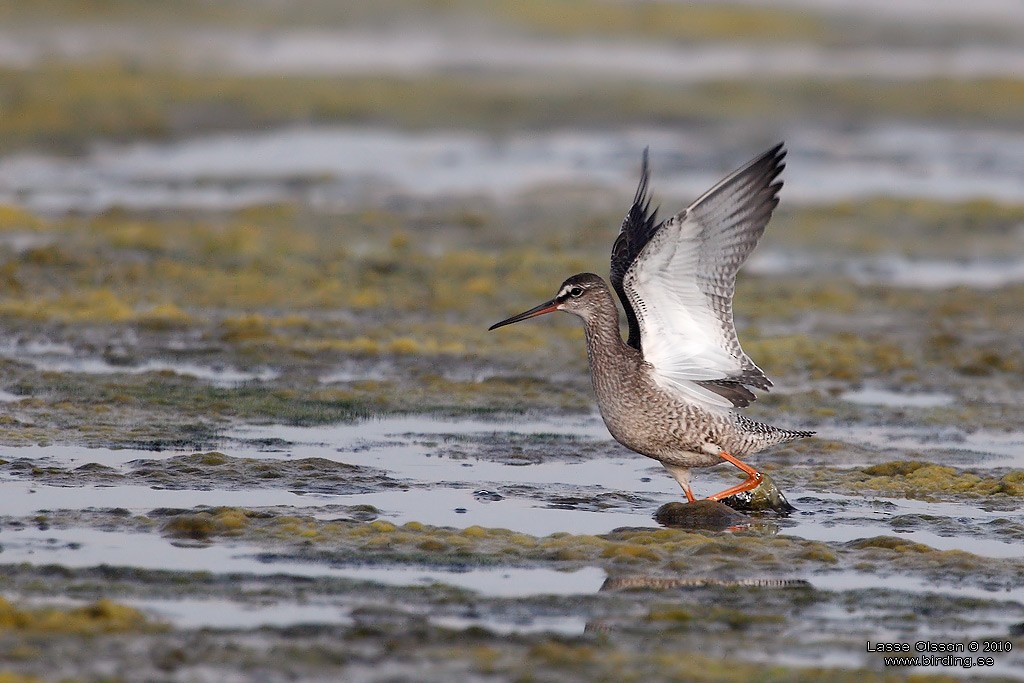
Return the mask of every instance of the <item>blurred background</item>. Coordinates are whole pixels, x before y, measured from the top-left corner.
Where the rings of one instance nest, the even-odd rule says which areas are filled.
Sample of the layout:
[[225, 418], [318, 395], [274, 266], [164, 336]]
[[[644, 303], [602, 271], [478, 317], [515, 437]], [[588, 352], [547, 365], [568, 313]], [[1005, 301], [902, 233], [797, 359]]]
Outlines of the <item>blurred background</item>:
[[[629, 680], [763, 680], [766, 661], [781, 680], [902, 680], [864, 650], [864, 639], [1015, 637], [1014, 654], [998, 654], [997, 675], [1021, 674], [1024, 460], [1024, 4], [1016, 0], [350, 0], [40, 0], [0, 3], [0, 635], [1, 680], [254, 680], [239, 672], [260, 671], [266, 680], [493, 680]], [[679, 211], [717, 179], [782, 140], [789, 150], [780, 207], [738, 282], [736, 316], [743, 347], [777, 384], [747, 414], [820, 434], [759, 459], [802, 512], [739, 535], [653, 529], [652, 511], [680, 494], [660, 469], [612, 443], [595, 412], [578, 321], [558, 315], [488, 333], [488, 325], [547, 299], [572, 272], [607, 273], [609, 249], [636, 187], [643, 148], [650, 147], [653, 197], [663, 216]], [[813, 590], [761, 592], [719, 586], [666, 594], [661, 579], [810, 579]], [[649, 592], [602, 590], [622, 574], [655, 576]], [[699, 490], [725, 488], [729, 472], [700, 473]]]
[[[399, 312], [406, 326], [427, 310], [453, 326], [415, 334], [423, 351], [485, 351], [494, 337], [480, 334], [480, 325], [549, 292], [568, 267], [605, 272], [605, 254], [635, 185], [641, 150], [651, 146], [655, 201], [673, 213], [725, 173], [781, 139], [790, 149], [780, 220], [751, 264], [753, 274], [835, 273], [863, 281], [993, 286], [1024, 279], [1024, 268], [1013, 258], [1022, 242], [1017, 209], [1024, 201], [1024, 136], [1019, 129], [1024, 99], [1024, 8], [1012, 0], [877, 2], [702, 2], [585, 0], [320, 2], [49, 0], [0, 7], [0, 201], [8, 205], [7, 242], [26, 264], [9, 276], [0, 311], [44, 319], [90, 319], [89, 304], [111, 304], [124, 317], [220, 324], [225, 316], [267, 313], [266, 307], [294, 306], [321, 323], [324, 310], [352, 311], [351, 326], [330, 328], [324, 337], [349, 340], [356, 352], [416, 350], [399, 330], [380, 327]], [[159, 283], [108, 264], [105, 283], [88, 267], [53, 278], [37, 261], [62, 262], [61, 249], [91, 254], [112, 239], [161, 274]], [[269, 251], [288, 265], [267, 273], [248, 267]], [[543, 342], [543, 334], [518, 329], [510, 335], [532, 349]], [[39, 302], [80, 302], [79, 311], [41, 312]], [[235, 261], [231, 272], [209, 255], [218, 248]], [[166, 228], [178, 216], [190, 229]]]
[[411, 197], [476, 196], [505, 200], [527, 191], [563, 185], [606, 186], [625, 196], [635, 178], [640, 148], [652, 146], [659, 193], [674, 202], [778, 139], [786, 139], [794, 155], [787, 176], [786, 203], [833, 201], [873, 195], [953, 200], [974, 197], [1020, 200], [1021, 140], [1012, 133], [1020, 118], [1024, 9], [1009, 0], [914, 2], [638, 2], [597, 0], [531, 1], [244, 2], [187, 0], [179, 3], [49, 0], [0, 8], [2, 91], [0, 198], [43, 212], [97, 212], [109, 209], [228, 208], [286, 200], [326, 209]]

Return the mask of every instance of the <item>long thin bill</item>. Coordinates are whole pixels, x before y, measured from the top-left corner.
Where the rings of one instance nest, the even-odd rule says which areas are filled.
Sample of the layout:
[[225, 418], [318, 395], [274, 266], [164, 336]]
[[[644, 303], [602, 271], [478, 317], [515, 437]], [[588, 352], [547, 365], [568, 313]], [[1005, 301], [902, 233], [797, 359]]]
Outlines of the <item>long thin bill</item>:
[[512, 324], [530, 318], [555, 311], [560, 303], [556, 300], [552, 299], [537, 306], [529, 310], [504, 320], [495, 324], [488, 328], [488, 331], [507, 325]]

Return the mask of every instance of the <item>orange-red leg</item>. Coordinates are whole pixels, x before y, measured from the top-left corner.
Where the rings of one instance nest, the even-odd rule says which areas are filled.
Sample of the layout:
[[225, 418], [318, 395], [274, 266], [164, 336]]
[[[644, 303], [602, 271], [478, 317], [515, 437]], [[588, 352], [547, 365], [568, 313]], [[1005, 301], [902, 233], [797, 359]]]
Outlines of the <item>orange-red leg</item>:
[[689, 502], [691, 503], [695, 501], [695, 498], [689, 486], [683, 486], [683, 490]]
[[739, 460], [730, 454], [723, 450], [719, 454], [722, 458], [735, 466], [749, 476], [744, 482], [708, 497], [709, 500], [719, 501], [730, 496], [756, 488], [762, 480], [762, 476], [758, 471]]
[[695, 498], [689, 485], [690, 475], [690, 469], [685, 467], [680, 467], [672, 465], [666, 463], [662, 463], [665, 468], [673, 477], [681, 487], [685, 494], [689, 502], [694, 502]]

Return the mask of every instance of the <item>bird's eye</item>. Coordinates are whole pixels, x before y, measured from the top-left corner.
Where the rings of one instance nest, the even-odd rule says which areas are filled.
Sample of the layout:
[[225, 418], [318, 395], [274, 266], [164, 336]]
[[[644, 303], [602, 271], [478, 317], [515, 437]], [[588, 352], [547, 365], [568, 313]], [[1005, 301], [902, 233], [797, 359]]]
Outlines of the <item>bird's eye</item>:
[[580, 297], [583, 293], [583, 289], [577, 286], [573, 286], [569, 291], [570, 295], [573, 297]]

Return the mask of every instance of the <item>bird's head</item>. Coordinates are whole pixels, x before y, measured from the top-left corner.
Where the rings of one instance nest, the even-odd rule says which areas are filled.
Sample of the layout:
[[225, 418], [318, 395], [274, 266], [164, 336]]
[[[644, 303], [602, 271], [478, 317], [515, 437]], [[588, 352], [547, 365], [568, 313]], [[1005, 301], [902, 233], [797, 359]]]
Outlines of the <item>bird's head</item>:
[[599, 302], [602, 297], [608, 298], [607, 287], [601, 277], [592, 273], [582, 273], [572, 276], [563, 282], [555, 297], [531, 309], [492, 325], [488, 330], [493, 330], [497, 328], [558, 310], [566, 311], [586, 320], [598, 310]]

